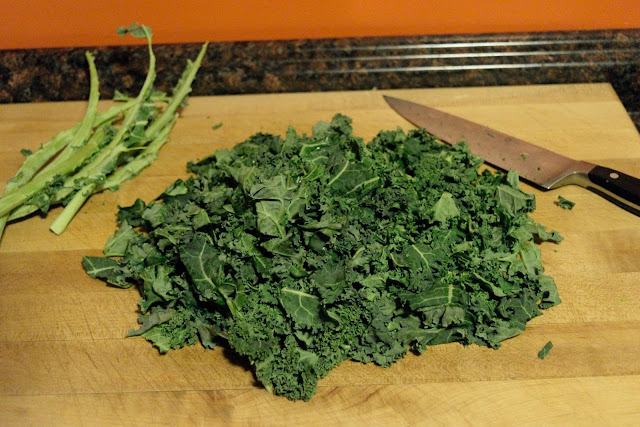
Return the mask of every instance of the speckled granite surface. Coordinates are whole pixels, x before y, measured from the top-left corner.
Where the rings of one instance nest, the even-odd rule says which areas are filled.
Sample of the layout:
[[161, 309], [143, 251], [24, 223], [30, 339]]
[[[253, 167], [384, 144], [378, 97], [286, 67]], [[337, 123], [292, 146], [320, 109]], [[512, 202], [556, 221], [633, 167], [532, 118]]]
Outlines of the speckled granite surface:
[[[610, 82], [637, 125], [640, 125], [640, 29], [575, 32], [500, 34], [306, 40], [212, 43], [193, 88], [193, 95], [344, 90], [385, 88], [446, 87], [521, 84]], [[0, 51], [0, 103], [86, 99], [88, 92], [88, 73], [84, 53], [87, 48], [12, 50]], [[146, 76], [147, 55], [145, 46], [120, 46], [112, 47], [88, 48], [95, 53], [103, 98], [111, 98], [115, 89], [135, 93]], [[200, 44], [154, 45], [158, 68], [157, 89], [168, 90], [175, 84], [188, 58], [195, 58]]]

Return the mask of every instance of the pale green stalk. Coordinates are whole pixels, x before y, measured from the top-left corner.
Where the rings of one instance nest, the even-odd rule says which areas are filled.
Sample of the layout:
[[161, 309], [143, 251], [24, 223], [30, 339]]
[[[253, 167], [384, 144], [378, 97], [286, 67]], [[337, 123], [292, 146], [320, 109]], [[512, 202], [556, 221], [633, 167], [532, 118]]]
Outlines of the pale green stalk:
[[89, 64], [90, 80], [90, 91], [87, 108], [84, 116], [77, 131], [70, 142], [66, 146], [43, 170], [43, 172], [53, 169], [65, 160], [76, 151], [83, 146], [92, 133], [96, 116], [98, 103], [100, 95], [99, 90], [99, 79], [93, 56], [90, 52], [86, 52], [85, 55]]
[[9, 214], [12, 210], [21, 205], [31, 197], [44, 188], [54, 179], [56, 175], [66, 175], [74, 171], [92, 155], [99, 146], [91, 142], [91, 138], [88, 143], [66, 160], [59, 165], [56, 169], [36, 175], [33, 179], [9, 194], [6, 194], [0, 197], [0, 217]]
[[[158, 134], [155, 140], [142, 150], [140, 154], [124, 166], [108, 176], [106, 180], [98, 185], [97, 185], [92, 194], [108, 189], [114, 191], [125, 181], [137, 176], [140, 172], [151, 164], [157, 157], [157, 153], [161, 147], [165, 144], [168, 139], [169, 134], [178, 117], [176, 113], [173, 121]], [[73, 182], [81, 177], [75, 175], [66, 180], [64, 184], [55, 194], [51, 201], [51, 205], [58, 204], [68, 196], [75, 190]], [[12, 211], [8, 218], [11, 221], [22, 218], [35, 212], [39, 209], [36, 205], [29, 204], [20, 206]], [[104, 131], [102, 127], [98, 127], [92, 136], [98, 141], [104, 137]]]
[[204, 43], [195, 61], [193, 62], [189, 61], [186, 69], [176, 87], [175, 92], [170, 102], [160, 116], [149, 126], [145, 132], [147, 138], [152, 139], [164, 128], [166, 124], [173, 120], [174, 114], [192, 90], [191, 86], [206, 52], [208, 46], [208, 42]]
[[28, 182], [52, 157], [68, 144], [79, 127], [79, 123], [78, 125], [60, 132], [34, 152], [27, 156], [25, 160], [14, 177], [7, 184], [4, 193], [6, 194], [11, 192]]
[[[150, 57], [149, 70], [142, 88], [136, 100], [135, 104], [127, 114], [122, 124], [113, 139], [98, 155], [90, 164], [84, 167], [79, 174], [81, 176], [105, 176], [115, 166], [117, 159], [127, 148], [122, 142], [126, 134], [134, 124], [139, 111], [150, 92], [156, 75], [155, 68], [155, 56], [152, 49], [151, 35], [144, 25], [142, 28], [147, 37], [149, 55]], [[50, 230], [57, 234], [61, 234], [87, 199], [93, 192], [97, 184], [96, 181], [85, 185], [79, 190], [75, 194], [70, 202], [55, 220], [51, 223]]]
[[[59, 204], [61, 202], [75, 190], [73, 182], [76, 176], [66, 179], [62, 187], [56, 190], [56, 193], [51, 197], [50, 202], [51, 205]], [[32, 204], [24, 204], [11, 211], [8, 217], [8, 221], [12, 221], [29, 215], [39, 210], [39, 206]], [[106, 136], [106, 128], [111, 125], [111, 121], [104, 123], [97, 127], [90, 139], [89, 143], [98, 148], [104, 144], [104, 140]]]
[[110, 176], [99, 186], [99, 191], [106, 189], [114, 190], [123, 182], [137, 175], [145, 168], [152, 163], [157, 156], [157, 152], [166, 141], [171, 130], [176, 121], [178, 116], [176, 112], [185, 99], [192, 90], [191, 86], [203, 59], [209, 43], [204, 43], [195, 61], [189, 61], [186, 69], [175, 88], [174, 95], [163, 112], [145, 131], [145, 140], [154, 139], [141, 154], [124, 167], [120, 169]]
[[[158, 135], [170, 124], [169, 129], [173, 126], [176, 111], [191, 91], [191, 85], [196, 75], [209, 43], [205, 43], [201, 49], [194, 63], [189, 62], [187, 67], [177, 86], [173, 97], [163, 112], [145, 131], [145, 141], [156, 140], [159, 144], [153, 146], [156, 152], [166, 140], [157, 139]], [[100, 175], [105, 176], [114, 169], [118, 157], [129, 148], [119, 144], [125, 132], [129, 130], [142, 104], [141, 102], [129, 112], [122, 126], [112, 142], [103, 150], [108, 154], [100, 156], [88, 166], [86, 172], [92, 176]], [[62, 233], [90, 195], [94, 193], [98, 188], [97, 182], [93, 182], [84, 186], [75, 194], [70, 202], [50, 226], [50, 230], [57, 234]], [[157, 155], [147, 151], [145, 158], [133, 164], [129, 169], [125, 168], [110, 181], [112, 185], [118, 184], [134, 175], [126, 176], [131, 172], [139, 168], [138, 172], [149, 165]], [[149, 74], [137, 99], [143, 102], [146, 91], [147, 81], [152, 83], [155, 76], [155, 57], [152, 50], [150, 36], [147, 32], [150, 60]], [[126, 122], [131, 118], [131, 123]]]
[[106, 189], [114, 191], [125, 181], [137, 176], [141, 171], [147, 167], [157, 158], [157, 154], [160, 148], [165, 144], [172, 129], [179, 115], [174, 113], [174, 119], [158, 133], [155, 139], [141, 151], [139, 155], [124, 166], [108, 176], [106, 180], [97, 187], [96, 192]]
[[[72, 140], [73, 136], [78, 130], [82, 123], [78, 123], [71, 128], [61, 131], [26, 158], [16, 174], [7, 184], [4, 193], [6, 194], [11, 192], [28, 182], [43, 166]], [[134, 101], [129, 101], [121, 105], [113, 106], [103, 112], [97, 113], [92, 126], [98, 126], [106, 121], [110, 121], [119, 116], [122, 112], [126, 111], [134, 105]]]
[[[14, 177], [7, 182], [4, 193], [6, 195], [16, 190], [31, 180], [36, 173], [52, 158], [72, 140], [73, 136], [83, 123], [78, 123], [72, 127], [62, 131], [57, 134], [49, 141], [45, 143], [37, 150], [27, 157]], [[129, 109], [135, 104], [135, 100], [131, 100], [122, 104], [113, 106], [103, 112], [97, 113], [94, 118], [93, 127], [99, 126], [105, 123], [110, 123], [123, 113]], [[25, 205], [17, 208], [8, 215], [0, 216], [0, 240], [7, 222], [26, 216], [38, 210], [37, 206]], [[65, 196], [57, 200], [62, 200]]]
[[[11, 193], [30, 180], [41, 167], [56, 153], [71, 140], [73, 133], [76, 129], [72, 128], [59, 133], [46, 143], [42, 145], [40, 149], [29, 155], [14, 177], [8, 181], [5, 187], [4, 194]], [[2, 237], [4, 229], [9, 218], [7, 214], [0, 217], [0, 238]]]

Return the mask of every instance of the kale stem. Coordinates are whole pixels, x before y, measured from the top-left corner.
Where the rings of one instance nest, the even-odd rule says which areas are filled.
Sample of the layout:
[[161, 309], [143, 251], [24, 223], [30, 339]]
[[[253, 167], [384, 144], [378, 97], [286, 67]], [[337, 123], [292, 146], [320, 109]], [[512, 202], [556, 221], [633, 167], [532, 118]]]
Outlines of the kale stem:
[[[26, 158], [23, 164], [19, 169], [15, 176], [7, 183], [4, 194], [14, 191], [32, 179], [41, 168], [61, 150], [69, 144], [73, 137], [80, 127], [82, 123], [78, 123], [71, 128], [61, 131]], [[98, 126], [106, 122], [111, 121], [128, 110], [134, 105], [134, 101], [129, 101], [120, 105], [113, 106], [103, 112], [96, 113], [92, 127]]]
[[[32, 179], [35, 174], [51, 159], [62, 149], [67, 146], [82, 124], [78, 123], [71, 128], [61, 131], [26, 158], [22, 165], [13, 178], [8, 181], [4, 193], [5, 195], [14, 191]], [[134, 105], [134, 101], [129, 101], [120, 105], [113, 106], [103, 112], [96, 113], [93, 124], [93, 128], [106, 122], [111, 121]]]
[[[74, 181], [78, 175], [76, 174], [71, 178], [67, 178], [61, 188], [57, 190], [51, 199], [51, 205], [59, 203], [72, 193], [74, 190]], [[98, 126], [88, 142], [92, 146], [98, 148], [104, 144], [104, 141], [107, 136], [106, 128], [110, 126], [112, 122], [105, 122]], [[12, 221], [26, 216], [38, 211], [39, 207], [37, 205], [28, 203], [15, 208], [8, 216], [8, 221]]]
[[168, 139], [169, 134], [179, 115], [174, 114], [174, 119], [158, 133], [156, 137], [144, 150], [128, 163], [107, 177], [106, 180], [97, 187], [95, 193], [107, 189], [114, 191], [125, 181], [137, 176], [140, 172], [148, 166], [157, 158], [157, 154], [160, 148], [165, 144]]
[[192, 90], [191, 86], [206, 52], [208, 46], [208, 42], [204, 43], [195, 61], [193, 62], [189, 61], [187, 66], [181, 78], [176, 86], [174, 94], [170, 102], [161, 115], [161, 116], [150, 125], [145, 132], [145, 136], [150, 139], [155, 138], [156, 134], [162, 130], [166, 124], [173, 120], [174, 114]]
[[50, 230], [59, 235], [63, 232], [90, 195], [91, 195], [96, 185], [95, 183], [91, 183], [84, 186], [76, 192], [70, 202], [66, 206], [59, 216], [53, 221], [50, 227]]
[[[91, 136], [97, 112], [97, 107], [100, 95], [99, 90], [99, 79], [93, 55], [88, 51], [84, 54], [89, 64], [90, 80], [90, 91], [87, 109], [78, 129], [71, 140], [59, 154], [41, 171], [45, 173], [48, 171], [53, 170], [59, 165], [67, 159], [75, 152], [80, 149]], [[63, 231], [67, 224], [61, 227]], [[58, 229], [61, 225], [57, 224]]]
[[123, 122], [118, 131], [112, 140], [87, 167], [87, 174], [90, 175], [107, 173], [110, 166], [116, 161], [118, 156], [124, 152], [128, 148], [122, 143], [125, 136], [130, 130], [135, 123], [138, 113], [149, 94], [156, 76], [155, 67], [155, 56], [152, 49], [151, 42], [151, 36], [147, 31], [146, 27], [142, 27], [147, 35], [148, 49], [150, 58], [149, 69], [148, 73], [142, 88], [135, 100], [135, 105], [128, 111]]
[[[146, 35], [149, 55], [149, 69], [144, 84], [135, 100], [135, 105], [128, 111], [123, 122], [118, 131], [112, 140], [98, 155], [98, 156], [80, 171], [79, 175], [93, 178], [94, 180], [104, 177], [116, 167], [118, 157], [128, 148], [123, 142], [125, 136], [133, 126], [140, 110], [143, 104], [151, 92], [156, 75], [155, 68], [156, 62], [152, 47], [151, 35], [147, 28], [143, 26], [142, 29]], [[93, 192], [96, 186], [96, 182], [84, 185], [73, 197], [72, 200], [65, 208], [59, 216], [52, 224], [50, 229], [57, 234], [62, 233], [71, 220], [86, 200]]]
[[74, 152], [81, 148], [89, 137], [92, 132], [97, 111], [97, 107], [100, 95], [99, 90], [99, 80], [93, 56], [90, 52], [86, 52], [85, 55], [89, 64], [90, 78], [90, 91], [87, 108], [84, 117], [80, 123], [79, 127], [71, 140], [65, 147], [43, 170], [43, 172], [54, 168], [68, 158]]
[[172, 121], [160, 131], [157, 136], [139, 155], [124, 166], [109, 176], [106, 181], [99, 186], [94, 182], [86, 185], [76, 192], [61, 214], [51, 223], [50, 230], [59, 235], [63, 232], [85, 202], [91, 195], [102, 190], [107, 188], [111, 190], [117, 189], [121, 183], [137, 175], [157, 158], [157, 152], [168, 139], [168, 136], [177, 118], [177, 113]]
[[[31, 180], [42, 167], [62, 149], [68, 145], [80, 127], [82, 123], [78, 123], [72, 127], [62, 131], [55, 135], [52, 139], [45, 143], [37, 150], [26, 158], [25, 161], [13, 178], [7, 182], [5, 189], [4, 196], [13, 192]], [[128, 110], [136, 103], [132, 100], [119, 105], [113, 106], [106, 110], [95, 114], [93, 122], [93, 127], [99, 127], [106, 123], [110, 123], [120, 115]], [[38, 210], [38, 207], [34, 205], [25, 205], [15, 209], [9, 214], [2, 215], [0, 218], [0, 240], [7, 222], [24, 217]], [[57, 202], [61, 201], [69, 192], [63, 197], [57, 197]]]
[[29, 181], [41, 168], [45, 164], [72, 140], [74, 133], [79, 129], [79, 123], [78, 125], [60, 132], [34, 152], [26, 158], [24, 162], [14, 177], [7, 183], [4, 194], [10, 193]]
[[[28, 156], [14, 177], [8, 181], [5, 187], [4, 194], [8, 194], [14, 191], [29, 181], [42, 166], [63, 147], [68, 144], [78, 126], [62, 131], [56, 135], [49, 141], [41, 146], [40, 149]], [[0, 240], [2, 237], [4, 229], [9, 219], [9, 215], [2, 215], [0, 218]]]
[[75, 170], [88, 158], [94, 153], [97, 148], [97, 143], [91, 143], [91, 138], [88, 143], [53, 170], [38, 174], [30, 181], [21, 187], [9, 194], [3, 195], [0, 199], [0, 216], [4, 216], [10, 213], [12, 210], [21, 205], [32, 196], [45, 187], [54, 179], [56, 175], [67, 175]]
[[0, 217], [0, 240], [1, 238], [5, 227], [8, 220], [8, 215], [4, 215], [6, 216]]

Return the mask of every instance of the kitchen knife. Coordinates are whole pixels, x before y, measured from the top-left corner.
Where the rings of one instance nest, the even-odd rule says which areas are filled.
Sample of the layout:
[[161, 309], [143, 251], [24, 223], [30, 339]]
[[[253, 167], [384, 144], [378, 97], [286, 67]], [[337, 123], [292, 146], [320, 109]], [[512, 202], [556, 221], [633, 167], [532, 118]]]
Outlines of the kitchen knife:
[[487, 163], [504, 170], [513, 169], [525, 180], [544, 189], [550, 190], [569, 184], [578, 185], [590, 190], [630, 212], [640, 217], [640, 179], [630, 176], [618, 171], [591, 163], [572, 159], [525, 141], [459, 117], [419, 104], [389, 96], [383, 95], [386, 102], [398, 113], [410, 122], [450, 145], [462, 141], [467, 143], [473, 153], [482, 157]]

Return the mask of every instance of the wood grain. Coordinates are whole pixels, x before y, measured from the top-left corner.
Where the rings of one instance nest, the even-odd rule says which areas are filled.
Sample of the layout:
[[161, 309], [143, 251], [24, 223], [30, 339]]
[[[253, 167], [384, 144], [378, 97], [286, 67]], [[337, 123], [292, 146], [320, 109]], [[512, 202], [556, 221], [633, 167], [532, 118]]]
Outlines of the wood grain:
[[[292, 402], [268, 394], [257, 383], [246, 361], [221, 348], [209, 352], [198, 345], [162, 356], [141, 338], [122, 338], [136, 323], [137, 291], [111, 288], [85, 275], [80, 262], [82, 255], [97, 255], [115, 228], [116, 206], [132, 204], [138, 196], [149, 201], [177, 178], [186, 176], [185, 162], [207, 156], [216, 149], [231, 146], [258, 131], [283, 134], [289, 125], [306, 133], [317, 120], [329, 120], [337, 111], [352, 116], [355, 133], [369, 140], [378, 130], [411, 126], [383, 104], [380, 91], [231, 96], [192, 98], [156, 163], [116, 192], [92, 196], [65, 233], [57, 237], [47, 230], [58, 210], [9, 225], [0, 244], [0, 424], [209, 424], [213, 425], [284, 424], [338, 425], [349, 424], [404, 425], [427, 424], [635, 424], [640, 416], [640, 219], [579, 187], [567, 187], [544, 193], [525, 185], [526, 190], [535, 193], [538, 208], [532, 217], [565, 236], [562, 244], [541, 244], [545, 270], [555, 278], [563, 303], [531, 321], [524, 334], [503, 343], [499, 350], [453, 344], [431, 347], [424, 355], [409, 355], [388, 369], [346, 361], [321, 380], [318, 393], [310, 402]], [[573, 157], [591, 160], [640, 177], [640, 137], [609, 84], [384, 91], [396, 96], [435, 106]], [[19, 148], [35, 148], [82, 117], [84, 102], [0, 105], [0, 191], [22, 161]], [[577, 203], [573, 211], [562, 210], [554, 202], [560, 194]], [[546, 360], [537, 359], [537, 352], [549, 339], [555, 344]]]

